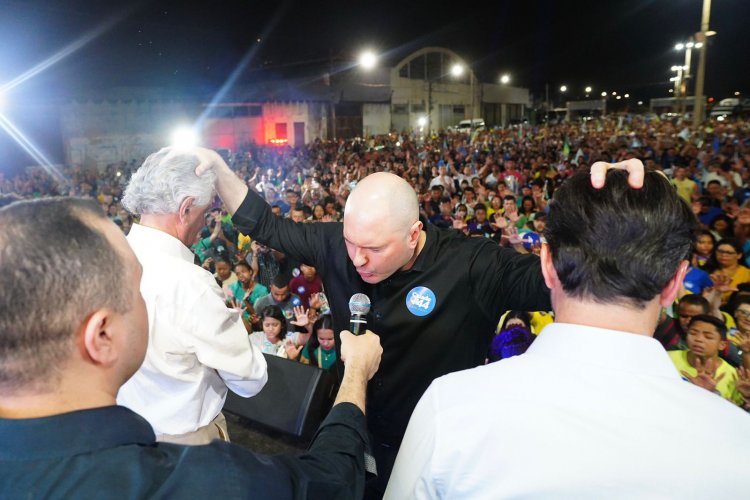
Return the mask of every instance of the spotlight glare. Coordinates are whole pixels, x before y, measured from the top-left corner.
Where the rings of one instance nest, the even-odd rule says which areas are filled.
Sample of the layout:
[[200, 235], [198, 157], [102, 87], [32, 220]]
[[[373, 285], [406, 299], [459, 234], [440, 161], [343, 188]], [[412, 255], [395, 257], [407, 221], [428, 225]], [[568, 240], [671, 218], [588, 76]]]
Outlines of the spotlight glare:
[[604, 92], [601, 92], [601, 97], [606, 97], [608, 95], [606, 91], [602, 91]]
[[362, 67], [367, 70], [374, 68], [377, 62], [377, 58], [375, 54], [371, 51], [366, 51], [361, 54], [359, 58], [359, 62]]
[[422, 116], [417, 119], [417, 123], [419, 127], [423, 127], [426, 125], [427, 121], [426, 117]]
[[456, 63], [451, 68], [451, 75], [454, 77], [459, 77], [463, 74], [464, 68], [462, 64]]
[[510, 76], [507, 74], [505, 74], [501, 76], [500, 81], [503, 84], [508, 84], [510, 81]]
[[171, 137], [171, 146], [180, 150], [188, 150], [192, 149], [198, 145], [199, 141], [198, 135], [194, 129], [185, 125], [174, 130]]

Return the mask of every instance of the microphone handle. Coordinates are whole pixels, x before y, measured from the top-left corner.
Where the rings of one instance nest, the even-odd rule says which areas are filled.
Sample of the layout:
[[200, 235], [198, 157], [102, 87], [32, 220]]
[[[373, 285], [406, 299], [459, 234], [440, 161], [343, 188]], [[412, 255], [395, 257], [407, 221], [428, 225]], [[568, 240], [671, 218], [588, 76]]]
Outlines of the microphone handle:
[[350, 318], [350, 329], [352, 334], [357, 335], [361, 335], [365, 333], [367, 328], [367, 323], [366, 316], [358, 314], [352, 314]]

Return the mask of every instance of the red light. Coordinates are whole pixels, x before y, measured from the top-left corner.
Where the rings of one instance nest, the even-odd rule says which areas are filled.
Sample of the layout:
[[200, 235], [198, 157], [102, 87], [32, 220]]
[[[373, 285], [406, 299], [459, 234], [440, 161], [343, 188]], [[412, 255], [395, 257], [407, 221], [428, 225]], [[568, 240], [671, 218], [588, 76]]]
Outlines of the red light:
[[714, 98], [713, 97], [709, 97], [708, 100], [708, 102], [714, 102]]

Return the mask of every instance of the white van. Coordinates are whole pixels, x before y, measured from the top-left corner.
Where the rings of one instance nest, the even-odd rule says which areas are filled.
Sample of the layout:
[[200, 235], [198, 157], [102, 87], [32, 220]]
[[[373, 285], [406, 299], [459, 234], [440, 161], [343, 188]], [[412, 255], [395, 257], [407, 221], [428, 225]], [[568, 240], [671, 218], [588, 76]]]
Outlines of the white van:
[[470, 133], [476, 130], [483, 129], [485, 128], [485, 123], [483, 118], [476, 118], [474, 119], [469, 119], [460, 121], [458, 125], [453, 128], [453, 130], [459, 132]]

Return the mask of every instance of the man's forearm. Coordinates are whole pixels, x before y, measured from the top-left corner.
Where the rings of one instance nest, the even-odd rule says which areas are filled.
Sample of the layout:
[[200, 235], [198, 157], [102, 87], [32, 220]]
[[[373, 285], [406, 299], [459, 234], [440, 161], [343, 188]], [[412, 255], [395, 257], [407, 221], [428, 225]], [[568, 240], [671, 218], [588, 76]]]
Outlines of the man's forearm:
[[220, 166], [215, 166], [216, 178], [216, 189], [218, 193], [229, 213], [233, 215], [239, 207], [247, 195], [248, 188], [243, 181], [239, 178], [225, 164]]
[[342, 383], [338, 392], [334, 405], [347, 402], [354, 404], [364, 413], [366, 413], [365, 404], [366, 399], [367, 377], [363, 370], [352, 369], [346, 366]]

